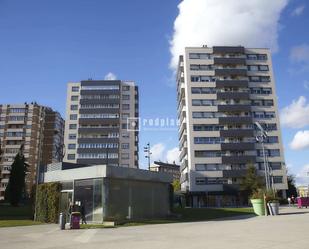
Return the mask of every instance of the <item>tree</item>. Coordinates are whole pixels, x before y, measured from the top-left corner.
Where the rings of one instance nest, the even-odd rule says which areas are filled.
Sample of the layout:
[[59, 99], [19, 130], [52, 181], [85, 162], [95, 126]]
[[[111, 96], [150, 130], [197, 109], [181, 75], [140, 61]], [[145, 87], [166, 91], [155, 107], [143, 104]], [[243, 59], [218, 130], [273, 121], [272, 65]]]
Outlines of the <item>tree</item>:
[[21, 146], [20, 150], [15, 157], [14, 161], [11, 167], [11, 169], [9, 181], [5, 191], [5, 199], [10, 202], [11, 206], [18, 206], [19, 203], [25, 194], [25, 178], [27, 170], [27, 165], [25, 162], [25, 158], [23, 154], [23, 146]]
[[181, 189], [180, 181], [178, 180], [174, 180], [172, 184], [174, 192], [180, 191]]
[[287, 192], [287, 196], [290, 197], [293, 195], [295, 198], [297, 195], [297, 189], [295, 185], [295, 176], [291, 174], [288, 174], [287, 178], [288, 188]]
[[246, 197], [252, 196], [250, 195], [254, 194], [252, 193], [257, 191], [263, 187], [263, 182], [261, 177], [259, 176], [258, 175], [255, 166], [252, 164], [250, 164], [247, 169], [246, 175], [245, 176], [242, 180], [241, 184], [240, 185], [240, 189]]

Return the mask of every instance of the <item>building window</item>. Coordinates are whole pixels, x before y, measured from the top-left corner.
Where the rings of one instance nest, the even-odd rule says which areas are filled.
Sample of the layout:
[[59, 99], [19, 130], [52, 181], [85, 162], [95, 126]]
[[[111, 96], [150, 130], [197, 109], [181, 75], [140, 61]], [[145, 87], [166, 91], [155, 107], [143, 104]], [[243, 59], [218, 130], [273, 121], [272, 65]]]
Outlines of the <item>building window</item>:
[[123, 113], [122, 116], [122, 120], [128, 121], [127, 120], [130, 116], [130, 114], [128, 113]]
[[76, 144], [68, 144], [68, 149], [76, 149]]
[[129, 159], [129, 153], [122, 153], [121, 155], [121, 159]]
[[199, 87], [198, 87], [192, 87], [191, 89], [191, 93], [194, 94], [213, 94], [217, 93], [217, 92], [216, 88]]
[[189, 59], [211, 59], [211, 55], [208, 53], [189, 53]]
[[75, 160], [75, 154], [68, 154], [67, 157], [68, 160]]
[[72, 86], [71, 90], [73, 91], [71, 92], [79, 92], [79, 87], [77, 86]]
[[259, 71], [269, 71], [269, 69], [268, 65], [260, 65], [259, 67]]
[[98, 86], [82, 86], [82, 88], [80, 89], [85, 90], [119, 90], [119, 86], [117, 85], [98, 85], [100, 86], [96, 85]]
[[202, 125], [193, 125], [193, 130], [196, 131], [216, 131], [223, 130], [224, 128], [224, 126], [222, 125], [206, 125], [200, 124]]
[[122, 90], [125, 91], [129, 91], [130, 90], [130, 86], [124, 86], [126, 85], [122, 86]]
[[281, 176], [273, 176], [273, 181], [276, 185], [277, 184], [283, 183], [283, 177]]
[[72, 110], [78, 110], [78, 105], [71, 105], [70, 108]]
[[280, 162], [270, 162], [269, 165], [270, 166], [272, 170], [281, 170], [282, 168], [282, 166]]
[[122, 149], [129, 149], [129, 143], [122, 143], [121, 146]]
[[122, 99], [125, 100], [130, 100], [130, 95], [124, 94], [123, 96], [122, 94]]
[[78, 119], [78, 115], [76, 114], [71, 114], [70, 116], [70, 120], [77, 120]]
[[127, 123], [123, 123], [122, 125], [122, 129], [127, 129], [128, 128], [128, 124]]
[[267, 54], [247, 54], [247, 60], [267, 60]]
[[122, 133], [122, 138], [129, 138], [130, 137], [129, 133]]
[[266, 140], [266, 143], [278, 143], [279, 141], [278, 142], [278, 137], [276, 136], [268, 136]]
[[128, 104], [122, 104], [122, 109], [125, 110], [129, 110], [130, 109], [130, 105]]
[[225, 138], [217, 137], [194, 137], [194, 143], [197, 144], [220, 144], [224, 142], [225, 140]]
[[69, 129], [73, 129], [71, 130], [77, 129], [77, 124], [70, 124], [69, 127]]
[[259, 69], [258, 65], [249, 65], [248, 68], [249, 71], [258, 71]]
[[206, 178], [204, 177], [199, 177], [195, 178], [195, 184], [198, 185], [205, 185], [206, 183]]
[[69, 134], [69, 139], [71, 140], [76, 139], [77, 135], [76, 137], [76, 134]]
[[78, 101], [78, 98], [80, 97], [73, 95], [75, 96], [71, 96], [71, 101]]
[[194, 151], [195, 155], [195, 157], [220, 157], [225, 154], [223, 153], [225, 152], [219, 151], [203, 151], [197, 150], [199, 151]]
[[215, 100], [211, 100], [197, 99], [192, 99], [192, 106], [216, 106]]

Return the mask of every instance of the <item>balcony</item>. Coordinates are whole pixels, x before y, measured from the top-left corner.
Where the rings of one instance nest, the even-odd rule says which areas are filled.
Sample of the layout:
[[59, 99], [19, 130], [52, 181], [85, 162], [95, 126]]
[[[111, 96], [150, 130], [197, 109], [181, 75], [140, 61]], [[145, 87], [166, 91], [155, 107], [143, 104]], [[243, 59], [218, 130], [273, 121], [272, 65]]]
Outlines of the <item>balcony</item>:
[[252, 121], [252, 117], [244, 116], [234, 116], [230, 117], [219, 117], [219, 124], [252, 124], [253, 120]]
[[214, 46], [213, 48], [213, 52], [214, 54], [219, 53], [221, 54], [232, 53], [244, 54], [245, 50], [245, 48], [241, 46]]
[[220, 137], [253, 137], [254, 135], [254, 130], [252, 129], [232, 129], [228, 130], [221, 130], [220, 133]]
[[255, 143], [241, 142], [237, 142], [239, 143], [222, 143], [221, 146], [221, 150], [236, 151], [253, 150], [255, 150]]
[[90, 89], [82, 89], [80, 92], [81, 95], [94, 95], [94, 93], [97, 94], [113, 94], [118, 95], [120, 94], [120, 90], [114, 89], [94, 89], [96, 90]]
[[89, 124], [87, 125], [93, 124], [97, 125], [112, 124], [118, 124], [120, 123], [120, 119], [118, 118], [79, 118], [79, 124], [85, 125]]
[[239, 164], [250, 163], [254, 163], [256, 160], [256, 156], [246, 155], [241, 155], [239, 156], [222, 156], [222, 164]]
[[107, 153], [117, 153], [119, 152], [119, 148], [78, 148], [77, 151], [77, 153], [104, 153], [102, 154]]
[[248, 80], [217, 80], [216, 83], [216, 88], [235, 87], [246, 88], [248, 88]]
[[188, 168], [188, 160], [184, 159], [182, 163], [180, 165], [180, 172], [183, 171], [187, 166]]
[[238, 91], [232, 92], [233, 91], [229, 92], [217, 92], [217, 99], [241, 99], [248, 100], [250, 95], [249, 92], [242, 92]]
[[187, 154], [187, 148], [184, 147], [180, 153], [179, 158], [181, 162], [183, 159]]
[[81, 108], [79, 111], [80, 114], [95, 114], [108, 113], [115, 114], [115, 113], [119, 114], [119, 112], [120, 108]]
[[221, 57], [215, 57], [214, 60], [214, 64], [229, 65], [245, 65], [246, 63], [246, 59], [244, 58], [231, 57], [227, 58]]
[[218, 105], [218, 111], [221, 112], [247, 112], [251, 111], [251, 106], [249, 105], [232, 104], [227, 104], [225, 105]]
[[82, 143], [119, 143], [119, 138], [113, 138], [104, 137], [100, 138], [78, 138], [78, 142], [79, 144]]
[[80, 104], [120, 104], [120, 100], [119, 98], [117, 99], [80, 99]]
[[247, 171], [244, 169], [240, 170], [224, 170], [222, 171], [224, 179], [225, 178], [234, 178], [243, 177], [245, 176]]
[[247, 74], [247, 69], [228, 68], [223, 68], [221, 69], [215, 69], [215, 76], [246, 76]]
[[90, 128], [86, 127], [88, 128], [79, 128], [78, 131], [80, 133], [84, 133], [82, 134], [89, 133], [99, 133], [104, 132], [102, 133], [107, 132], [105, 133], [110, 132], [119, 132], [119, 127], [105, 127], [107, 128], [99, 127], [88, 127]]

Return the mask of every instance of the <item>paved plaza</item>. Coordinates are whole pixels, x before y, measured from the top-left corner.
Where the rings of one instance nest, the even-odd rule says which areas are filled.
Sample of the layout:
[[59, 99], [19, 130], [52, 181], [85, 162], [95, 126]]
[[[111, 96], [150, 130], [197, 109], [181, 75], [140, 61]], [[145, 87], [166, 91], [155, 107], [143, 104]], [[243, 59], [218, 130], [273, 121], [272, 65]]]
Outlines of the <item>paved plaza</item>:
[[263, 249], [309, 249], [309, 209], [299, 209], [292, 207], [290, 208], [281, 208], [282, 215], [274, 217], [240, 217], [203, 222], [181, 223], [157, 225], [151, 225], [103, 229], [71, 230], [60, 231], [57, 225], [40, 225], [28, 227], [0, 228], [0, 238], [1, 248], [18, 249], [50, 249], [54, 248], [73, 249], [79, 248], [88, 249], [92, 248], [121, 249], [184, 249], [203, 249], [207, 248], [216, 249], [222, 249], [226, 248], [231, 249]]

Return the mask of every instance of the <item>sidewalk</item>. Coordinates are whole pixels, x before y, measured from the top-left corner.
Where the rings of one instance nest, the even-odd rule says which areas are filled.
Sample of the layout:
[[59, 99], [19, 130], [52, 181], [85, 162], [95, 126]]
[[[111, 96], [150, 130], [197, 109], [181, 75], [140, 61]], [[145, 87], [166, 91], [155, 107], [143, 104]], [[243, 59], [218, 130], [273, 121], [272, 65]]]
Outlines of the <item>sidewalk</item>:
[[309, 246], [309, 238], [307, 230], [309, 229], [309, 209], [298, 209], [295, 207], [284, 207], [279, 210], [282, 214], [278, 216], [258, 217], [243, 219], [223, 219], [204, 222], [179, 223], [151, 225], [130, 227], [124, 227], [112, 229], [67, 230], [60, 231], [57, 225], [40, 225], [28, 227], [20, 227], [0, 229], [0, 234], [1, 248], [24, 249], [44, 249], [61, 248], [68, 249], [79, 248], [88, 249], [93, 248], [122, 249], [173, 249], [209, 249], [307, 249]]

